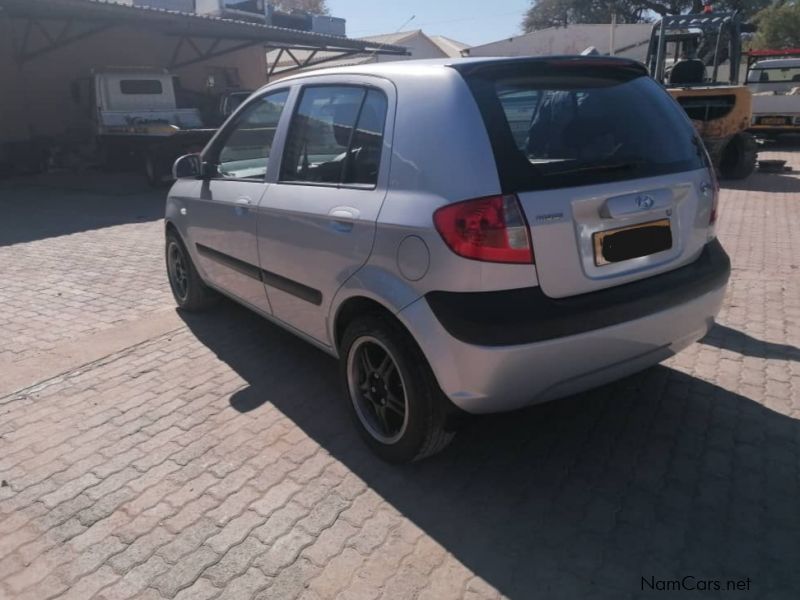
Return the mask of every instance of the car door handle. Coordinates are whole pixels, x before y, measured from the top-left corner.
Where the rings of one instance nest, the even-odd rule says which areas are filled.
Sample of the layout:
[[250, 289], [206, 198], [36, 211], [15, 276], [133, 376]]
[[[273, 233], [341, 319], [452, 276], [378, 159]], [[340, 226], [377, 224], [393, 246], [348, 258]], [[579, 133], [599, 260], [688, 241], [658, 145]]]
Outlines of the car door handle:
[[249, 206], [252, 205], [252, 201], [250, 198], [246, 197], [242, 197], [238, 199], [237, 198], [236, 203], [239, 205]]
[[349, 207], [337, 207], [329, 210], [330, 226], [335, 230], [341, 232], [348, 232], [352, 230], [355, 222], [358, 218], [360, 213], [357, 209]]

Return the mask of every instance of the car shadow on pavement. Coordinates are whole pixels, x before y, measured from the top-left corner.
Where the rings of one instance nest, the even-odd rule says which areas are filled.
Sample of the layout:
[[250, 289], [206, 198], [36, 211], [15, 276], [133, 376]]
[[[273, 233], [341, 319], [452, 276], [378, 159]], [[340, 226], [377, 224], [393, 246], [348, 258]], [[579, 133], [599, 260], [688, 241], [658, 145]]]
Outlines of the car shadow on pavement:
[[707, 335], [699, 343], [733, 351], [743, 355], [759, 358], [792, 361], [800, 362], [800, 349], [791, 345], [768, 342], [760, 340], [740, 331], [722, 325], [716, 324]]
[[800, 192], [800, 173], [794, 172], [787, 172], [783, 174], [775, 173], [755, 172], [747, 178], [743, 180], [726, 180], [721, 182], [722, 189], [776, 193], [796, 193]]
[[141, 176], [125, 174], [108, 174], [90, 173], [80, 177], [73, 174], [53, 174], [34, 177], [16, 178], [0, 183], [0, 247], [130, 223], [153, 221], [164, 218], [166, 191], [149, 189]]
[[[750, 593], [739, 593], [739, 598], [791, 598], [800, 587], [800, 527], [798, 461], [799, 422], [744, 397], [662, 365], [600, 389], [514, 413], [472, 419], [445, 453], [420, 463], [401, 467], [388, 465], [375, 458], [357, 436], [339, 393], [336, 362], [327, 355], [243, 309], [226, 302], [218, 312], [182, 316], [196, 337], [249, 384], [229, 399], [235, 409], [252, 415], [269, 402], [401, 513], [478, 576], [509, 598], [592, 598], [675, 597], [665, 592], [651, 592], [642, 579], [671, 580], [687, 576], [720, 581], [750, 579]], [[731, 597], [713, 592], [700, 594], [703, 598]]]

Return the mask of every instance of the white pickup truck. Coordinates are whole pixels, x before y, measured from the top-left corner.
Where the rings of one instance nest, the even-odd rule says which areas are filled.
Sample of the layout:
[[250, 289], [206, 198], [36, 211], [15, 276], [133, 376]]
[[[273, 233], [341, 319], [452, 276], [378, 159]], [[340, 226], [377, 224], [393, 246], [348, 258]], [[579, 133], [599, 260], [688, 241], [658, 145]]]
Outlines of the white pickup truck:
[[747, 84], [753, 94], [753, 112], [751, 130], [754, 134], [771, 135], [786, 133], [800, 133], [800, 57], [796, 58], [775, 58], [760, 60], [751, 65], [748, 71]]
[[129, 70], [97, 71], [92, 76], [76, 81], [73, 87], [73, 98], [82, 106], [89, 121], [101, 163], [111, 166], [142, 164], [149, 182], [155, 186], [170, 178], [172, 164], [177, 157], [202, 149], [215, 132], [216, 128], [250, 92], [237, 90], [216, 98], [222, 114], [205, 117], [212, 127], [205, 126], [204, 116], [199, 108], [179, 108], [176, 98], [175, 78], [166, 71], [141, 69]]

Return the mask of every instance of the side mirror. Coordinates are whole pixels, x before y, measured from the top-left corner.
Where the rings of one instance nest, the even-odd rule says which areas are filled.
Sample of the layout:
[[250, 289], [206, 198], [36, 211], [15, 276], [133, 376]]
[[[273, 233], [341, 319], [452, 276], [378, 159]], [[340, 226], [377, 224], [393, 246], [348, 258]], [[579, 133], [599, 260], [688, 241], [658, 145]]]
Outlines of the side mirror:
[[200, 156], [197, 154], [189, 154], [180, 157], [176, 160], [173, 166], [173, 178], [177, 180], [180, 179], [196, 179], [202, 177], [203, 165]]

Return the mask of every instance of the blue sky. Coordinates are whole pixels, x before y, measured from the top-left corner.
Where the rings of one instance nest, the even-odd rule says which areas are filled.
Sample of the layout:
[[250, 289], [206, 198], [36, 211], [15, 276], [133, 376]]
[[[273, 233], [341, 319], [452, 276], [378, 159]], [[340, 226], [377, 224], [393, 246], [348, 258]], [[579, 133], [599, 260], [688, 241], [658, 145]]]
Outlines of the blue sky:
[[[400, 30], [421, 29], [431, 35], [443, 35], [471, 45], [486, 43], [519, 34], [522, 15], [531, 4], [530, 0], [332, 0], [327, 0], [331, 15], [347, 19], [347, 35], [357, 37], [394, 32]], [[406, 23], [412, 16], [416, 17], [411, 22]]]

